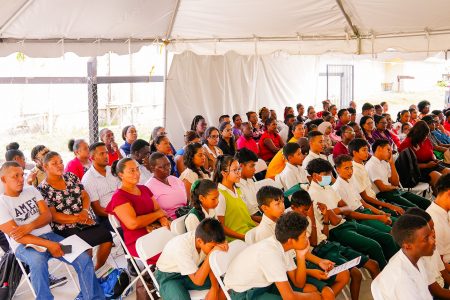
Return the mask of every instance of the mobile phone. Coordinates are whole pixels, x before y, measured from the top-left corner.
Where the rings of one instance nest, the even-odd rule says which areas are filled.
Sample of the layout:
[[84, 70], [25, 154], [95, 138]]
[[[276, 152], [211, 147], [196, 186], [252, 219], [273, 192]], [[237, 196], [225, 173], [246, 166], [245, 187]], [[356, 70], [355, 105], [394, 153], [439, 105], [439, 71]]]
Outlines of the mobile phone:
[[62, 251], [66, 254], [68, 254], [72, 252], [72, 245], [61, 245], [61, 247]]

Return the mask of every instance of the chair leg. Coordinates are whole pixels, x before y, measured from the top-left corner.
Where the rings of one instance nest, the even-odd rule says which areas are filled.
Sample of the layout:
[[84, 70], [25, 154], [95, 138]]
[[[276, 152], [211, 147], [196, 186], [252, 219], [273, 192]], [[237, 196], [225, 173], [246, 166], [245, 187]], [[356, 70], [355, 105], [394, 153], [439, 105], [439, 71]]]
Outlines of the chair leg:
[[66, 271], [67, 271], [70, 277], [78, 291], [79, 292], [81, 291], [78, 283], [73, 276], [73, 275], [68, 265], [66, 263], [65, 265]]
[[36, 299], [36, 294], [33, 287], [30, 279], [28, 274], [27, 274], [23, 265], [21, 261], [16, 257], [16, 260], [18, 263], [24, 277], [25, 277], [24, 279], [27, 283], [33, 295], [33, 298]]

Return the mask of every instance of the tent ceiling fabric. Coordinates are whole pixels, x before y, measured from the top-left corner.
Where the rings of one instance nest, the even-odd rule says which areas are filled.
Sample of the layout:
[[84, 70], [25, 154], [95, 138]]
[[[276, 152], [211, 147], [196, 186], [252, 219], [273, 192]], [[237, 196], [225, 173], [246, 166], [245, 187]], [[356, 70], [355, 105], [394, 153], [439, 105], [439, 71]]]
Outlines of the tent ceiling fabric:
[[[44, 57], [59, 56], [63, 53], [69, 51], [82, 55], [98, 55], [111, 50], [120, 54], [136, 51], [143, 45], [164, 40], [170, 35], [169, 50], [177, 53], [189, 50], [202, 54], [223, 54], [231, 50], [241, 54], [266, 54], [282, 50], [294, 54], [321, 54], [327, 52], [356, 53], [379, 53], [391, 48], [406, 52], [432, 52], [450, 49], [450, 0], [384, 0], [372, 1], [350, 0], [231, 0], [224, 1], [212, 0], [98, 0], [94, 1], [82, 0], [73, 1], [63, 0], [0, 0], [0, 55], [4, 56], [17, 51], [24, 52], [28, 55]], [[339, 6], [339, 2], [360, 35], [355, 35]]]

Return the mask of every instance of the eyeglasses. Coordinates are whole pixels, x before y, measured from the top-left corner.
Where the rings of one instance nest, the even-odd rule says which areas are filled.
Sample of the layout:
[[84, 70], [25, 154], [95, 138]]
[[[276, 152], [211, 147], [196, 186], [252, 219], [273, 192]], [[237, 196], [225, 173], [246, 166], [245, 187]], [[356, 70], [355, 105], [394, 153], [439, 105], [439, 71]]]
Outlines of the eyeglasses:
[[232, 172], [236, 174], [237, 174], [241, 173], [242, 169], [243, 168], [237, 168], [239, 169], [235, 169], [231, 170], [231, 168], [228, 172], [230, 173]]
[[210, 135], [209, 138], [216, 139], [220, 138], [219, 137], [219, 135]]

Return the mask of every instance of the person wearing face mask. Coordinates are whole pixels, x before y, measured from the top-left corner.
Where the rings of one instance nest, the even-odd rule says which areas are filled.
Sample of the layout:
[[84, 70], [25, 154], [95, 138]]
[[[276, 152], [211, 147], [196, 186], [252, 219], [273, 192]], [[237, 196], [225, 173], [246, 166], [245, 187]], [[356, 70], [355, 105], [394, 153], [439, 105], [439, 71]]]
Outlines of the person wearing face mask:
[[[345, 220], [345, 217], [350, 215], [352, 211], [349, 206], [337, 206], [342, 199], [330, 185], [332, 177], [331, 173], [333, 169], [332, 165], [326, 160], [318, 158], [310, 161], [306, 169], [311, 176], [311, 184], [308, 191], [312, 199], [316, 221], [329, 226], [329, 239], [367, 255], [376, 261], [381, 269], [385, 267], [389, 258], [393, 256], [398, 249], [392, 237], [389, 233], [382, 232], [368, 226], [358, 223], [352, 219]], [[324, 222], [322, 213], [319, 208], [319, 203], [326, 205], [330, 217], [328, 222]]]

